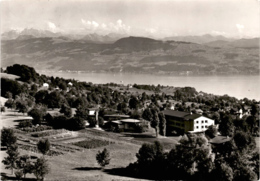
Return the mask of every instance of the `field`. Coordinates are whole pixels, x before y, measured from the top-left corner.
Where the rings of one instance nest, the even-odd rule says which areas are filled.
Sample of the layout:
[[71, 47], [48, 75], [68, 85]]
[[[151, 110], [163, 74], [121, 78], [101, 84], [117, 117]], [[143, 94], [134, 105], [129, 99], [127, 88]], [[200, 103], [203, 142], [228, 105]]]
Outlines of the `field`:
[[[51, 143], [51, 150], [46, 157], [49, 163], [51, 171], [46, 177], [45, 180], [74, 180], [78, 181], [83, 180], [100, 180], [104, 181], [115, 180], [142, 180], [144, 179], [139, 179], [127, 177], [115, 170], [125, 167], [136, 161], [136, 155], [143, 142], [153, 143], [156, 139], [160, 141], [164, 144], [166, 149], [169, 149], [175, 145], [178, 139], [179, 138], [167, 138], [163, 137], [159, 138], [155, 138], [153, 129], [149, 130], [149, 132], [140, 134], [121, 134], [95, 130], [87, 127], [86, 129], [78, 131], [70, 131], [62, 129], [56, 130], [48, 130], [36, 132], [25, 132], [15, 128], [17, 134], [20, 155], [28, 154], [35, 160], [36, 157], [41, 157], [42, 155], [37, 151], [36, 144], [40, 138], [48, 138]], [[6, 112], [2, 113], [1, 120], [1, 127], [16, 127], [20, 120], [29, 118], [29, 117], [13, 111], [7, 108]], [[111, 159], [110, 164], [102, 170], [98, 164], [95, 157], [98, 151], [105, 148], [109, 150]], [[5, 169], [3, 164], [0, 162], [1, 174], [10, 179], [14, 179], [14, 175], [10, 175], [11, 171]], [[6, 155], [5, 150], [1, 149], [0, 153], [1, 161]], [[34, 174], [28, 174], [27, 178], [35, 178]]]

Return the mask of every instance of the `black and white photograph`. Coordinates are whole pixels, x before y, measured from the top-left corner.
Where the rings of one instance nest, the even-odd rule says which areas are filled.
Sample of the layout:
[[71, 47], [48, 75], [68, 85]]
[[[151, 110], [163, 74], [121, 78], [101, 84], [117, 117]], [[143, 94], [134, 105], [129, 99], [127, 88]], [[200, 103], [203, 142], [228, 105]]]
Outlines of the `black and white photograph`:
[[0, 121], [1, 136], [0, 165], [0, 180], [35, 181], [143, 181], [153, 180], [176, 181], [259, 181], [260, 145], [259, 115], [260, 111], [260, 40], [260, 0], [0, 0], [0, 37], [1, 89], [0, 104], [1, 108]]

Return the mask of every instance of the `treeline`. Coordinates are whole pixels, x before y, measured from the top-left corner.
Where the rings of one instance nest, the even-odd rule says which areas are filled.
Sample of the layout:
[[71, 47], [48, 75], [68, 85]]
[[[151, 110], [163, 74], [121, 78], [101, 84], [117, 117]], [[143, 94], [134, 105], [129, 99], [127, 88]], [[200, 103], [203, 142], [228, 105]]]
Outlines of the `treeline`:
[[184, 135], [175, 148], [172, 149], [168, 152], [164, 150], [163, 145], [156, 141], [154, 144], [143, 144], [136, 155], [137, 161], [131, 164], [123, 171], [127, 176], [157, 180], [180, 180], [221, 181], [225, 180], [228, 181], [238, 181], [245, 180], [250, 181], [259, 179], [259, 153], [256, 149], [256, 144], [254, 139], [248, 134], [241, 131], [237, 131], [233, 139], [225, 144], [221, 144], [216, 146], [212, 146], [208, 143], [208, 139], [203, 135]]

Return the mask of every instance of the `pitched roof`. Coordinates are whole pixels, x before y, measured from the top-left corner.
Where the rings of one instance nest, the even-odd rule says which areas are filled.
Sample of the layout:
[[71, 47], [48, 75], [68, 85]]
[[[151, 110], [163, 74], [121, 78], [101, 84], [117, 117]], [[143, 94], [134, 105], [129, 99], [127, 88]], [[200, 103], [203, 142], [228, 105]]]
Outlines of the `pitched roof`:
[[190, 115], [190, 113], [186, 112], [171, 110], [165, 110], [163, 111], [164, 115], [165, 115], [174, 117], [183, 118], [186, 116]]
[[131, 117], [128, 115], [116, 114], [113, 114], [109, 115], [103, 115], [106, 117], [116, 117], [127, 118]]
[[119, 121], [122, 121], [120, 122], [131, 123], [140, 123], [140, 121], [136, 119], [124, 119]]

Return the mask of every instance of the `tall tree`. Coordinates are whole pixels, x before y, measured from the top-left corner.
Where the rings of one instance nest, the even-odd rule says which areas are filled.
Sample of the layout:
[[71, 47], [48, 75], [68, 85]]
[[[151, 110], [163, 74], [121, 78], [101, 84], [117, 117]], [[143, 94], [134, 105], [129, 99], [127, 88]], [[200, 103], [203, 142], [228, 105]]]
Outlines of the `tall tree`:
[[161, 112], [157, 115], [159, 115], [159, 121], [160, 119], [159, 127], [160, 131], [159, 131], [162, 136], [165, 136], [166, 132], [166, 123], [165, 114], [164, 116], [163, 112]]
[[132, 109], [138, 109], [140, 105], [140, 103], [136, 96], [132, 96], [129, 101], [129, 108]]
[[13, 176], [13, 171], [16, 167], [16, 162], [19, 156], [18, 147], [16, 144], [14, 144], [10, 145], [7, 149], [7, 157], [5, 157], [3, 161], [2, 161], [4, 165], [6, 165], [5, 169], [6, 168], [7, 169], [11, 169], [12, 172], [11, 173]]
[[225, 115], [227, 116], [224, 116], [219, 127], [219, 129], [222, 135], [227, 136], [232, 136], [234, 133], [234, 126], [232, 117], [229, 115]]
[[30, 160], [28, 155], [23, 155], [22, 157], [21, 155], [17, 161], [16, 160], [17, 168], [21, 170], [23, 175], [24, 175], [24, 178], [26, 178], [26, 174], [31, 173], [32, 173], [33, 169], [33, 166]]
[[153, 117], [153, 115], [150, 108], [146, 108], [143, 112], [142, 116], [145, 120], [150, 121], [152, 121]]
[[251, 133], [253, 133], [254, 129], [254, 128], [257, 124], [257, 120], [256, 120], [255, 116], [248, 116], [246, 119], [246, 121], [250, 129]]
[[38, 180], [44, 180], [44, 177], [49, 173], [50, 169], [48, 165], [47, 160], [43, 157], [39, 158], [38, 158], [34, 165], [34, 167], [33, 172], [37, 179]]
[[3, 128], [1, 131], [1, 145], [9, 147], [11, 145], [16, 143], [17, 139], [17, 138], [14, 133], [13, 129], [9, 128]]
[[153, 118], [151, 122], [150, 121], [151, 127], [153, 127], [154, 128], [156, 133], [156, 137], [158, 137], [159, 125], [159, 120], [158, 113], [156, 109], [152, 109], [152, 112], [151, 110], [153, 117]]

